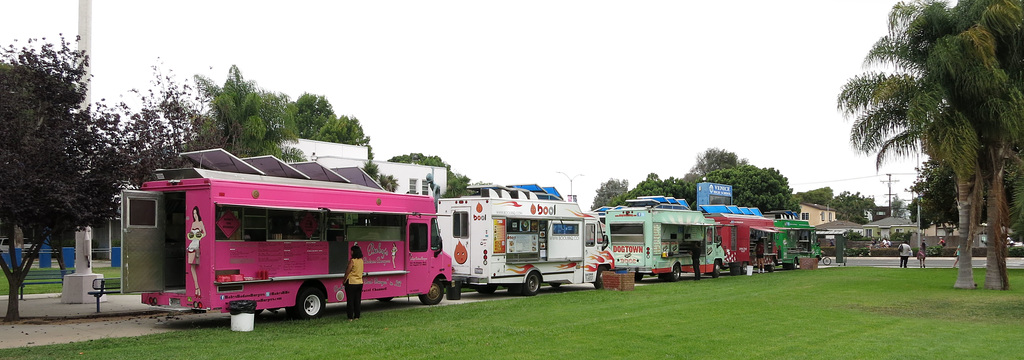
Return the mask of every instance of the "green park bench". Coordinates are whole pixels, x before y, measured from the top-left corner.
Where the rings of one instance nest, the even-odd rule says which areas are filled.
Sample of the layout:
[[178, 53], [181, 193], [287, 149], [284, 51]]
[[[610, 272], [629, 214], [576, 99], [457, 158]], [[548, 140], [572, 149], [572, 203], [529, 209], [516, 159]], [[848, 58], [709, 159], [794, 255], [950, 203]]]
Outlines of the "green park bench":
[[27, 285], [50, 284], [63, 284], [64, 275], [75, 273], [73, 269], [68, 269], [64, 270], [58, 269], [32, 269], [27, 273], [25, 278], [20, 287], [20, 299], [24, 301], [24, 289]]

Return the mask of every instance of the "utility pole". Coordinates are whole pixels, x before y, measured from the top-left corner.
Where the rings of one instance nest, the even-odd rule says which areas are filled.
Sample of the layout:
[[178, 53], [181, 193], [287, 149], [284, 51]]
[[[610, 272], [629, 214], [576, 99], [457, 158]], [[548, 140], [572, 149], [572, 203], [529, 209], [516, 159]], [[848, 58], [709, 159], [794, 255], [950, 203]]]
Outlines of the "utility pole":
[[892, 183], [895, 182], [899, 182], [899, 180], [892, 180], [891, 178], [892, 174], [885, 174], [888, 176], [888, 180], [880, 181], [884, 183], [888, 183], [888, 193], [886, 194], [888, 198], [888, 202], [887, 205], [890, 211], [888, 216], [892, 217], [893, 215], [893, 211], [891, 201], [893, 193], [892, 192]]

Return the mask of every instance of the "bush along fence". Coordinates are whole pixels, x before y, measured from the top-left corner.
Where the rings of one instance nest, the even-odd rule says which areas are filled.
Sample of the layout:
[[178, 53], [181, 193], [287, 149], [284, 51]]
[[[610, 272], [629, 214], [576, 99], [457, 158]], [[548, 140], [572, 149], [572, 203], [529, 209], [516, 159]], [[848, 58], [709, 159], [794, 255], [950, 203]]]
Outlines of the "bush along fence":
[[[899, 257], [899, 252], [896, 247], [884, 248], [846, 248], [846, 256], [855, 257]], [[954, 257], [956, 253], [956, 247], [927, 246], [925, 250], [928, 257]], [[1008, 250], [1008, 257], [1024, 257], [1024, 247], [1010, 247]], [[972, 257], [987, 257], [987, 247], [976, 247], [972, 249]], [[823, 246], [821, 249], [823, 256], [835, 256], [835, 247], [827, 247]], [[914, 246], [912, 256], [916, 256], [918, 248]]]

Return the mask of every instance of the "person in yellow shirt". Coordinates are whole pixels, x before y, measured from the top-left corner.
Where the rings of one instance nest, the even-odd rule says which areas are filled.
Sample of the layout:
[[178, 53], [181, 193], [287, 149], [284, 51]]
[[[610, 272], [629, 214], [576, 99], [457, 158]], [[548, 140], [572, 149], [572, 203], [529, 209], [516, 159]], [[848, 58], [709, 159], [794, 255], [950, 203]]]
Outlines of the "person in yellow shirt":
[[347, 304], [347, 313], [349, 321], [357, 320], [360, 316], [361, 294], [363, 286], [363, 275], [364, 271], [363, 256], [361, 249], [357, 244], [351, 247], [351, 257], [346, 272], [344, 284], [346, 292]]

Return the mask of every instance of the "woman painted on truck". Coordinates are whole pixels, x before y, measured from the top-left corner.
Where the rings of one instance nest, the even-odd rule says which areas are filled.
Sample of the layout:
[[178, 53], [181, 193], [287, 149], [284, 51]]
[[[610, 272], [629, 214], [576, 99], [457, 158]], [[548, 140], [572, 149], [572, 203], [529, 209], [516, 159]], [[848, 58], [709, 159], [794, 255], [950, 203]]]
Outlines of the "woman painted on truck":
[[199, 247], [200, 241], [205, 235], [205, 227], [200, 216], [198, 206], [195, 206], [192, 211], [192, 222], [186, 237], [190, 240], [187, 249], [187, 263], [190, 264], [190, 271], [195, 287], [196, 297], [200, 298], [200, 289], [197, 276], [199, 261]]

